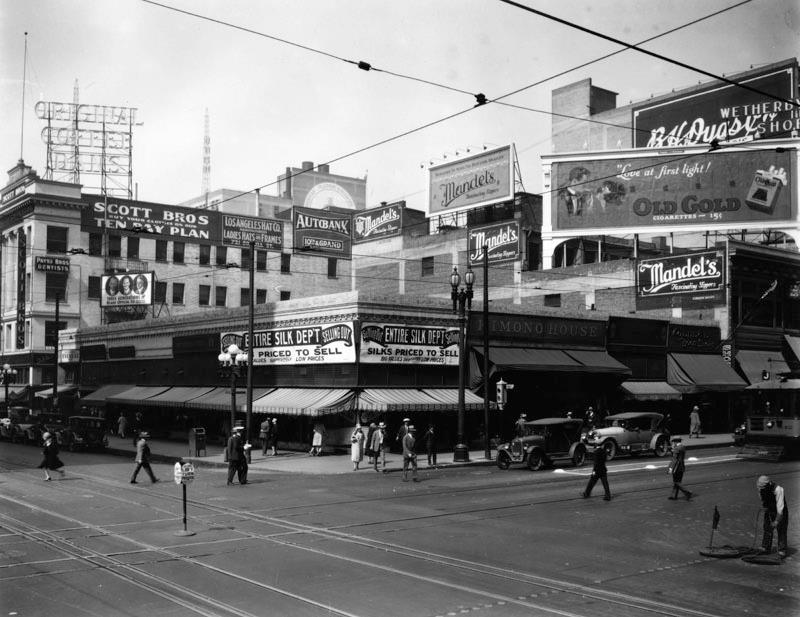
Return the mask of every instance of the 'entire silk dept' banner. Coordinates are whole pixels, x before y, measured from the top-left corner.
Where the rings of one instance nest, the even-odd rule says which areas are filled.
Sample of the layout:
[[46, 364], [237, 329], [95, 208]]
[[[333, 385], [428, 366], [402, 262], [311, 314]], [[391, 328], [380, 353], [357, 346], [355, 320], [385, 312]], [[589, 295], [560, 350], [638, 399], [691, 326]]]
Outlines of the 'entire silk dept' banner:
[[364, 322], [361, 327], [360, 363], [459, 365], [459, 353], [458, 349], [459, 333], [458, 328], [420, 326], [416, 325]]
[[[286, 365], [316, 363], [329, 364], [354, 363], [356, 358], [354, 340], [354, 323], [350, 321], [263, 330], [254, 331], [253, 365]], [[221, 350], [225, 351], [233, 342], [246, 352], [248, 348], [247, 331], [221, 333]]]

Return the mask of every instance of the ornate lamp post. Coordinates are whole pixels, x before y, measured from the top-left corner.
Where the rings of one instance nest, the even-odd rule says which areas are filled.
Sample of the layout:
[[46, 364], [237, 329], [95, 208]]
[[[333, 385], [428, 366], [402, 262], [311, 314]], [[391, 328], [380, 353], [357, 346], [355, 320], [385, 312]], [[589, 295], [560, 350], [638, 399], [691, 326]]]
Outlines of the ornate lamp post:
[[231, 412], [230, 425], [231, 433], [235, 424], [236, 404], [236, 379], [242, 375], [248, 364], [248, 354], [243, 352], [235, 343], [228, 346], [224, 352], [219, 354], [218, 358], [220, 375], [226, 378], [230, 378], [231, 404]]
[[5, 401], [6, 409], [9, 410], [9, 383], [10, 383], [16, 380], [17, 370], [13, 368], [6, 362], [2, 367], [2, 381], [5, 388]]
[[453, 304], [453, 313], [457, 313], [459, 318], [459, 370], [458, 393], [458, 410], [457, 443], [454, 449], [454, 462], [469, 462], [469, 449], [465, 442], [465, 382], [466, 360], [466, 334], [467, 314], [471, 309], [471, 303], [473, 295], [473, 287], [475, 276], [469, 265], [464, 280], [467, 289], [459, 288], [462, 279], [455, 266], [450, 277], [451, 290], [451, 297]]

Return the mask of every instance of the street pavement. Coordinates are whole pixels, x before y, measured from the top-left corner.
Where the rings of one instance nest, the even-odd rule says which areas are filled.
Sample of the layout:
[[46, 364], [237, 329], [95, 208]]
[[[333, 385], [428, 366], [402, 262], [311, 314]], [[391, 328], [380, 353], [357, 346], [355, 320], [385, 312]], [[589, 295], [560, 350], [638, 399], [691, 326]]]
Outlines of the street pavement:
[[[251, 470], [290, 472], [322, 475], [354, 473], [349, 453], [326, 454], [321, 456], [311, 456], [306, 452], [279, 450], [277, 456], [264, 456], [259, 448], [254, 447], [251, 452], [251, 461], [249, 466]], [[227, 467], [224, 457], [224, 447], [218, 444], [208, 445], [203, 457], [190, 455], [188, 442], [169, 440], [149, 439], [153, 461], [172, 463], [181, 458], [186, 462], [190, 462], [196, 467]], [[437, 453], [437, 468], [443, 469], [470, 466], [495, 465], [496, 450], [490, 451], [491, 459], [486, 459], [485, 450], [474, 450], [469, 453], [469, 462], [454, 461], [453, 451], [446, 451]], [[714, 447], [731, 447], [735, 444], [731, 433], [701, 435], [697, 438], [690, 438], [686, 435], [680, 435], [687, 450]], [[110, 435], [108, 453], [133, 457], [135, 453], [135, 447], [131, 438], [121, 438]], [[387, 458], [386, 472], [402, 471], [402, 455], [398, 453], [388, 453]], [[375, 473], [365, 458], [360, 464], [360, 468], [356, 473]], [[425, 453], [418, 453], [418, 463], [421, 469], [426, 467], [427, 460]]]

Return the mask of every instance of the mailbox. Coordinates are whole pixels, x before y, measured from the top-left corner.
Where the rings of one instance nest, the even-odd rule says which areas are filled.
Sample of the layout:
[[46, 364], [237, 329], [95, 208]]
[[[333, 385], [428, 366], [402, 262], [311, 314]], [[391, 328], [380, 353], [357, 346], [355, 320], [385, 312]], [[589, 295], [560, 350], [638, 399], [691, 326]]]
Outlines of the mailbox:
[[196, 427], [189, 430], [189, 456], [200, 456], [200, 452], [202, 451], [204, 456], [206, 455], [206, 433], [205, 428]]

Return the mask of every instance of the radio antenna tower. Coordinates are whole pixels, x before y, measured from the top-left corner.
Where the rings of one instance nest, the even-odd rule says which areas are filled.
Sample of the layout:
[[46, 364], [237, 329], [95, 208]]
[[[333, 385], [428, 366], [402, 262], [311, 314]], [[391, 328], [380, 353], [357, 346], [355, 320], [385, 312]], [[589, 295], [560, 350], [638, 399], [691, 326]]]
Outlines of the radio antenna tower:
[[203, 154], [202, 183], [201, 190], [201, 194], [205, 196], [206, 207], [208, 207], [208, 195], [210, 188], [211, 160], [210, 135], [210, 123], [208, 110], [206, 107], [205, 112], [204, 131]]

